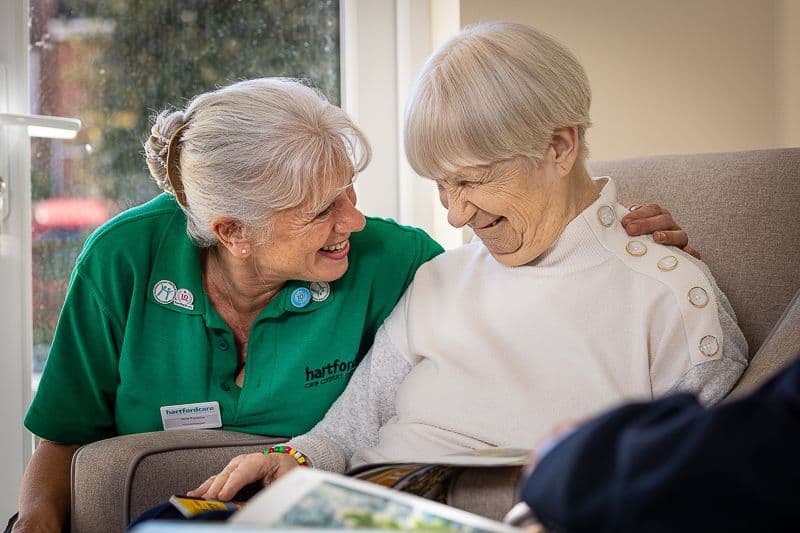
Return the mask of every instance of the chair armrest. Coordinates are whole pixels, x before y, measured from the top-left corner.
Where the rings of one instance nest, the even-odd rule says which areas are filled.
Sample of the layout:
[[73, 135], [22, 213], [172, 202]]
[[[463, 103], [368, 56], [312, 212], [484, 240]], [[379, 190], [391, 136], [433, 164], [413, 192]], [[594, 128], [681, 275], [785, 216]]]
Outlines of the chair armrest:
[[86, 445], [78, 449], [72, 460], [71, 473], [71, 531], [75, 533], [105, 531], [123, 531], [131, 520], [150, 507], [164, 502], [173, 494], [186, 492], [223, 468], [231, 458], [239, 454], [260, 451], [269, 445], [287, 439], [261, 436], [221, 430], [171, 430], [114, 437]]

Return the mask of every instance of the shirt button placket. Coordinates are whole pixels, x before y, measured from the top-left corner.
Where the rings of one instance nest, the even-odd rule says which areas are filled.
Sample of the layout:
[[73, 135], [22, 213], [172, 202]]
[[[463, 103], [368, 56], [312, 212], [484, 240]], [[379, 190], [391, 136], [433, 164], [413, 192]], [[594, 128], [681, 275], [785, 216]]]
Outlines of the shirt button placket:
[[[231, 345], [229, 341], [225, 338], [225, 334], [221, 332], [217, 333], [216, 346], [218, 350], [225, 352], [229, 350]], [[225, 381], [220, 384], [220, 388], [225, 392], [231, 392], [231, 384]]]

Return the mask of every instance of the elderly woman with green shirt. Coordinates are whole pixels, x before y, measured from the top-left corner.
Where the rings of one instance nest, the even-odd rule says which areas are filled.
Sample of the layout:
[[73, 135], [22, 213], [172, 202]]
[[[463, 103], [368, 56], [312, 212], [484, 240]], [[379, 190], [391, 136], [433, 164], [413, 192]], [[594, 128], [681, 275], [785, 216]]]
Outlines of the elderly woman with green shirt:
[[[422, 231], [377, 218], [366, 218], [357, 210], [353, 179], [368, 163], [371, 151], [363, 134], [344, 113], [311, 88], [291, 79], [260, 79], [240, 82], [193, 98], [184, 111], [164, 111], [156, 119], [144, 150], [153, 179], [167, 192], [112, 219], [90, 237], [76, 263], [44, 373], [24, 425], [42, 439], [26, 471], [20, 493], [20, 512], [16, 530], [59, 530], [67, 519], [70, 459], [79, 445], [118, 435], [174, 428], [218, 428], [278, 436], [302, 435], [317, 423], [344, 389], [357, 364], [370, 348], [376, 331], [403, 294], [419, 266], [443, 251], [440, 246]], [[667, 237], [686, 241], [685, 233], [655, 207], [638, 215], [640, 231], [667, 230]]]

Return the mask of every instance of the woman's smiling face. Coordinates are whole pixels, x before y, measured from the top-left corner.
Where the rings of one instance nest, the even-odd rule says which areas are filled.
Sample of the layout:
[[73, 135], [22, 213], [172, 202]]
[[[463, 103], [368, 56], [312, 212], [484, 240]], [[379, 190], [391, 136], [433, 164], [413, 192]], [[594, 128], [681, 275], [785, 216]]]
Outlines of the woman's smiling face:
[[571, 219], [570, 200], [566, 181], [553, 163], [555, 152], [551, 147], [546, 153], [544, 161], [537, 167], [527, 157], [517, 157], [486, 166], [464, 168], [456, 175], [436, 180], [442, 205], [448, 209], [448, 222], [455, 227], [470, 226], [498, 262], [507, 266], [519, 266], [531, 262], [554, 243]]
[[365, 217], [355, 206], [358, 199], [349, 178], [342, 181], [342, 186], [329, 192], [329, 200], [318, 209], [310, 210], [308, 203], [276, 213], [267, 240], [254, 247], [253, 251], [258, 271], [263, 278], [281, 281], [295, 280], [316, 281], [333, 281], [343, 276], [348, 267], [349, 238], [351, 234], [362, 230], [365, 225]]

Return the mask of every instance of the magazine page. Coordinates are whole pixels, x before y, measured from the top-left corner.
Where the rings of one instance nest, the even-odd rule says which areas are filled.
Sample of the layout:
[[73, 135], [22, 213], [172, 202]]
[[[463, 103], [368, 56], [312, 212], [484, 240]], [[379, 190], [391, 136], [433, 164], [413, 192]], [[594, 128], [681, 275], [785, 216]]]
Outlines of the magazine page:
[[297, 468], [259, 493], [230, 518], [229, 522], [238, 526], [259, 526], [273, 528], [335, 529], [390, 529], [467, 532], [519, 532], [519, 529], [441, 504], [352, 478], [308, 468]]
[[414, 468], [424, 465], [434, 465], [469, 467], [523, 466], [529, 463], [532, 453], [532, 449], [520, 448], [506, 448], [499, 447], [465, 451], [439, 456], [416, 458], [410, 462], [374, 463], [361, 465], [348, 471], [346, 475], [358, 478], [361, 472], [389, 466], [396, 467]]
[[[423, 458], [407, 463], [371, 463], [358, 466], [347, 471], [345, 475], [353, 477], [388, 487], [398, 488], [398, 483], [410, 476], [414, 476], [424, 471], [443, 479], [451, 477], [458, 467], [524, 466], [530, 461], [531, 450], [524, 448], [486, 448], [479, 450], [472, 450], [434, 457]], [[432, 469], [432, 465], [438, 468]]]
[[[446, 455], [438, 458], [434, 458], [436, 462], [443, 464], [463, 466], [523, 466], [530, 462], [533, 450], [526, 448], [496, 447], [460, 452]], [[427, 460], [423, 462], [434, 462]]]
[[348, 471], [345, 475], [443, 503], [447, 500], [450, 484], [464, 468], [522, 466], [529, 462], [531, 454], [530, 449], [512, 448], [488, 448], [435, 457], [423, 458], [419, 462], [407, 463], [372, 463], [359, 466]]
[[225, 511], [232, 512], [241, 508], [241, 503], [233, 501], [223, 501], [198, 497], [192, 497], [184, 495], [174, 495], [169, 498], [169, 501], [185, 518], [190, 519], [198, 515], [212, 511]]
[[368, 468], [360, 469], [357, 473], [349, 474], [351, 477], [436, 501], [445, 503], [451, 482], [463, 467], [434, 464], [409, 463], [397, 465], [372, 465]]

